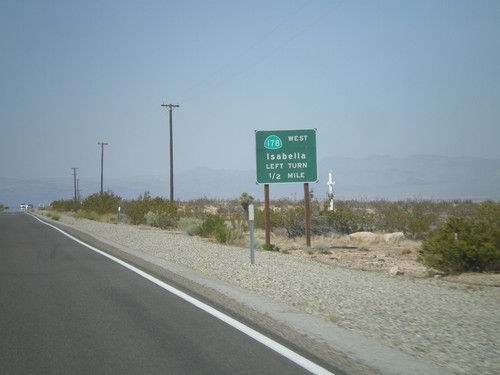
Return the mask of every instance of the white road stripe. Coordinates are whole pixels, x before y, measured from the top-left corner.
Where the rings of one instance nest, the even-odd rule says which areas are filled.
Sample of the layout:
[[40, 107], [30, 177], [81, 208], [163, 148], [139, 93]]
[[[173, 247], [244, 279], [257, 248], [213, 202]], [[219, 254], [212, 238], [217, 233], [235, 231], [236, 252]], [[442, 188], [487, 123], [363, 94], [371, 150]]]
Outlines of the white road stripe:
[[164, 289], [188, 302], [250, 337], [271, 349], [314, 374], [321, 375], [335, 375], [322, 367], [296, 353], [282, 345], [232, 318], [164, 282], [119, 259], [96, 248], [76, 238], [57, 227], [46, 222], [33, 215], [32, 216], [40, 222], [55, 229], [76, 242], [98, 253], [123, 266], [148, 280]]

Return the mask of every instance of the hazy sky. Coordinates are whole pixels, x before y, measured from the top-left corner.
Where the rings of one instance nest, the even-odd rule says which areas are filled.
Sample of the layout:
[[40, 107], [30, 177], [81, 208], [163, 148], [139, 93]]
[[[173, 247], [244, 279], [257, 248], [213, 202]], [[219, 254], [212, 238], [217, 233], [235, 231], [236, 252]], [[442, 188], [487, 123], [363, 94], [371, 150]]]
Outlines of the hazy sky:
[[415, 1], [356, 0], [350, 1], [305, 0], [201, 1], [135, 1], [1, 0], [0, 5], [0, 141], [0, 177], [70, 177], [72, 167], [78, 167], [80, 176], [100, 178], [100, 141], [109, 142], [105, 149], [105, 174], [111, 177], [169, 175], [168, 112], [161, 103], [180, 104], [173, 112], [175, 173], [202, 166], [224, 169], [255, 170], [255, 130], [317, 128], [318, 159], [330, 156], [363, 157], [375, 154], [403, 157], [415, 154], [500, 158], [500, 1], [421, 0]]

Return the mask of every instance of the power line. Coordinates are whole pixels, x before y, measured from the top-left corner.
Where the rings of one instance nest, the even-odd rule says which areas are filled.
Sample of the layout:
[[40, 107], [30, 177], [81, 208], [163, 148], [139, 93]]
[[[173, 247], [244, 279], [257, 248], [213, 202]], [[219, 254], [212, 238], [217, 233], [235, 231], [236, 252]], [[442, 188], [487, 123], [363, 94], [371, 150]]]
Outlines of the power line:
[[[229, 77], [207, 87], [206, 89], [197, 94], [190, 95], [193, 90], [203, 85], [218, 74], [224, 71], [233, 64], [268, 39], [268, 38], [279, 30], [310, 4], [314, 0], [310, 0], [305, 2], [263, 36], [225, 64], [197, 82], [178, 96], [184, 99], [181, 101], [191, 100], [206, 94], [216, 88], [224, 85], [251, 69], [274, 54], [274, 53], [283, 48], [303, 33], [319, 22], [331, 13], [340, 7], [343, 2], [341, 1], [299, 31], [280, 45], [276, 47], [264, 56], [252, 62]], [[156, 111], [153, 111], [143, 120], [132, 126], [137, 129], [142, 128], [141, 124], [152, 118]]]
[[[313, 1], [309, 0], [300, 6], [276, 26], [269, 31], [256, 41], [221, 67], [215, 70], [186, 90], [181, 96], [185, 102], [189, 97], [184, 97], [193, 90], [198, 87], [210, 80], [214, 76], [225, 70], [248, 53], [266, 40], [272, 35], [280, 29], [292, 19], [301, 11]], [[229, 79], [235, 78], [234, 76]]]

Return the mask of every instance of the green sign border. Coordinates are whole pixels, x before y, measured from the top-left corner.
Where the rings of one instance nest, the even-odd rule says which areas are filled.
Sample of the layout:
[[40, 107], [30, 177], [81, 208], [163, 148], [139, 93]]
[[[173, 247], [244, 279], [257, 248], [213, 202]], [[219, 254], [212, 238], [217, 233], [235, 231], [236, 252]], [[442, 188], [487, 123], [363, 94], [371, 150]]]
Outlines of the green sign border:
[[318, 181], [317, 169], [316, 129], [295, 129], [291, 130], [255, 130], [256, 152], [256, 184], [275, 184], [282, 183], [286, 184], [295, 183], [309, 183]]

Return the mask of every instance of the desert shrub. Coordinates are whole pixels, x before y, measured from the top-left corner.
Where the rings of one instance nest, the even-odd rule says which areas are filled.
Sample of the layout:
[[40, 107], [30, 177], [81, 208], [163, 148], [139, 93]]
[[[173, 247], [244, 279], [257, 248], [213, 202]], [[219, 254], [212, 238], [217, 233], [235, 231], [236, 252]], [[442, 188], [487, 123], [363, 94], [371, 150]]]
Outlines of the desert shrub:
[[121, 212], [119, 212], [113, 217], [114, 219], [114, 223], [132, 224], [132, 222], [129, 216]]
[[55, 211], [61, 212], [65, 212], [76, 211], [77, 208], [80, 207], [80, 203], [73, 201], [75, 200], [56, 200], [58, 201], [54, 201], [50, 204], [50, 208]]
[[[310, 203], [311, 219], [311, 235], [324, 235], [332, 233], [350, 233], [362, 230], [375, 230], [373, 214], [367, 206], [369, 204], [365, 202], [345, 201], [337, 201], [335, 207], [334, 211], [327, 211], [328, 203], [321, 204], [315, 200]], [[274, 208], [270, 213], [271, 227], [275, 229], [284, 228], [289, 238], [302, 237], [305, 233], [305, 210], [303, 201], [298, 202], [284, 201], [278, 202], [282, 205]], [[263, 210], [257, 210], [255, 214], [255, 224], [256, 228], [265, 229], [265, 214]]]
[[59, 221], [61, 216], [59, 214], [51, 213], [48, 216], [52, 219], [58, 221]]
[[[305, 209], [301, 206], [296, 208], [287, 210], [283, 219], [283, 227], [285, 230], [288, 237], [291, 238], [301, 237], [306, 234], [305, 223]], [[320, 236], [332, 233], [334, 231], [332, 223], [328, 221], [328, 218], [323, 214], [319, 214], [313, 209], [311, 209], [311, 234]]]
[[245, 236], [249, 229], [248, 222], [246, 216], [238, 215], [232, 215], [229, 221], [229, 231], [227, 241], [228, 244], [241, 245]]
[[84, 219], [96, 221], [99, 221], [100, 217], [100, 215], [94, 211], [78, 210], [75, 215], [74, 217], [78, 219]]
[[441, 211], [445, 213], [446, 216], [464, 217], [465, 218], [470, 216], [472, 212], [477, 208], [477, 204], [469, 200], [461, 201], [457, 200], [450, 202], [443, 202], [444, 206]]
[[420, 252], [420, 261], [431, 267], [442, 271], [451, 273], [471, 271], [500, 271], [500, 204], [489, 201], [481, 204], [474, 209], [469, 218], [459, 217], [451, 217], [431, 235], [428, 239], [423, 242]]
[[337, 202], [335, 209], [332, 211], [323, 211], [322, 214], [325, 223], [331, 227], [334, 232], [338, 233], [347, 234], [363, 230], [363, 219], [359, 212], [347, 202]]
[[350, 233], [358, 231], [373, 231], [386, 232], [403, 231], [407, 237], [416, 240], [424, 239], [426, 235], [430, 230], [438, 227], [444, 220], [448, 216], [451, 209], [459, 205], [448, 202], [437, 202], [428, 200], [411, 199], [403, 201], [397, 201], [393, 202], [384, 200], [371, 201], [338, 201], [336, 202], [334, 211], [329, 211], [324, 215], [327, 221], [333, 225], [335, 231], [339, 233]]
[[[274, 228], [284, 228], [284, 221], [285, 215], [280, 211], [276, 210], [270, 210], [270, 214], [269, 212], [271, 227]], [[262, 210], [258, 209], [260, 210], [255, 210], [254, 217], [254, 222], [255, 228], [261, 229], [265, 229], [265, 213], [263, 209]]]
[[172, 205], [168, 202], [159, 202], [159, 204], [153, 207], [153, 211], [148, 211], [145, 216], [146, 224], [150, 226], [157, 227], [163, 229], [171, 228], [175, 226], [178, 220], [178, 216], [175, 210], [175, 206]]
[[145, 191], [144, 195], [140, 195], [137, 200], [128, 201], [124, 202], [123, 207], [124, 212], [129, 218], [132, 224], [137, 225], [146, 223], [146, 215], [150, 210], [150, 203], [152, 199], [149, 192]]
[[153, 200], [153, 207], [152, 211], [158, 216], [158, 226], [161, 228], [168, 228], [175, 227], [179, 219], [179, 216], [175, 202], [168, 201], [161, 198], [157, 198]]
[[121, 198], [110, 191], [101, 193], [95, 193], [84, 199], [82, 203], [81, 208], [86, 211], [94, 212], [100, 215], [112, 213], [116, 212], [121, 201]]
[[405, 232], [405, 236], [411, 239], [416, 240], [425, 239], [427, 233], [436, 222], [440, 214], [436, 210], [437, 206], [430, 201], [418, 201], [416, 200], [407, 202], [405, 206], [406, 212], [406, 224], [403, 230]]
[[280, 250], [281, 249], [277, 246], [273, 244], [262, 244], [261, 247], [262, 250], [270, 251], [274, 251], [279, 252]]
[[134, 225], [145, 224], [164, 229], [173, 227], [177, 224], [179, 217], [176, 204], [175, 203], [160, 197], [152, 198], [148, 191], [135, 200], [124, 202], [124, 211]]
[[195, 218], [181, 217], [178, 223], [179, 230], [180, 229], [181, 230], [190, 236], [191, 236], [195, 235], [198, 231], [198, 229], [203, 220]]
[[209, 215], [201, 224], [198, 229], [198, 233], [196, 233], [202, 237], [209, 238], [215, 238], [218, 242], [222, 243], [226, 243], [229, 235], [229, 228], [226, 226], [224, 218], [218, 215]]
[[402, 202], [392, 202], [384, 200], [379, 200], [373, 203], [374, 217], [375, 225], [378, 231], [384, 232], [388, 232], [403, 231], [405, 227], [407, 219], [407, 215]]
[[193, 200], [180, 203], [180, 207], [183, 216], [192, 217], [200, 219], [204, 219], [207, 214], [230, 215], [242, 212], [241, 211], [241, 206], [237, 199], [229, 200], [219, 200], [203, 198]]
[[[375, 201], [357, 200], [339, 200], [335, 202], [333, 211], [328, 210], [329, 201], [325, 201], [321, 203], [312, 198], [311, 203], [311, 235], [325, 235], [333, 233], [347, 234], [360, 231], [394, 232], [402, 230], [409, 239], [418, 240], [424, 240], [432, 230], [436, 229], [445, 222], [448, 217], [455, 216], [467, 218], [478, 205], [470, 201], [441, 201], [414, 199], [395, 201], [379, 200]], [[273, 201], [271, 205], [270, 218], [271, 229], [275, 232], [281, 229], [291, 238], [299, 237], [305, 235], [305, 222], [303, 201], [293, 201], [289, 199], [279, 199]], [[261, 206], [255, 212], [255, 227], [259, 229], [265, 229], [265, 214]], [[224, 212], [219, 208], [216, 212]]]
[[[294, 238], [303, 236], [305, 233], [305, 211], [303, 206], [297, 206], [293, 207], [285, 207], [279, 210], [270, 210], [270, 217], [271, 227], [274, 230], [284, 229], [289, 238]], [[256, 223], [258, 219], [257, 228], [265, 229], [265, 214], [262, 210], [256, 217]]]
[[284, 215], [282, 220], [283, 224], [283, 227], [286, 231], [289, 238], [302, 237], [305, 233], [305, 209], [302, 207], [294, 207], [286, 210], [283, 214]]
[[330, 254], [332, 253], [329, 246], [330, 245], [318, 243], [316, 244], [314, 244], [310, 250], [312, 252], [316, 252], [322, 254]]

